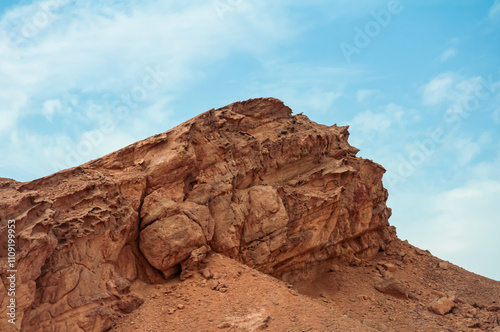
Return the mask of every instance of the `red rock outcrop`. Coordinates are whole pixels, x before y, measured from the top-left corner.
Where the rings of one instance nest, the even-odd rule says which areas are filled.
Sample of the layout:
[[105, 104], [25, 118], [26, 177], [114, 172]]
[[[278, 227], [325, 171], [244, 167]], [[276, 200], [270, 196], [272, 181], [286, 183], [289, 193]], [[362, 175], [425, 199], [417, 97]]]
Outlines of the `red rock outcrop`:
[[[128, 290], [138, 280], [156, 284], [178, 273], [194, 251], [204, 247], [223, 254], [263, 272], [278, 276], [333, 257], [351, 261], [374, 256], [395, 234], [388, 222], [390, 211], [386, 206], [387, 192], [382, 185], [383, 168], [372, 161], [356, 157], [357, 149], [349, 145], [347, 127], [317, 125], [302, 114], [294, 115], [279, 99], [263, 98], [234, 103], [222, 108], [208, 111], [170, 130], [83, 165], [26, 183], [5, 179], [0, 180], [0, 238], [7, 239], [7, 220], [16, 219], [17, 253], [17, 327], [24, 331], [99, 331], [108, 328], [117, 314], [131, 312], [143, 301]], [[6, 316], [6, 266], [2, 264], [0, 271], [4, 283], [0, 287], [1, 316]], [[6, 241], [2, 241], [2, 262], [6, 254]], [[3, 319], [0, 324], [2, 332], [10, 327]]]

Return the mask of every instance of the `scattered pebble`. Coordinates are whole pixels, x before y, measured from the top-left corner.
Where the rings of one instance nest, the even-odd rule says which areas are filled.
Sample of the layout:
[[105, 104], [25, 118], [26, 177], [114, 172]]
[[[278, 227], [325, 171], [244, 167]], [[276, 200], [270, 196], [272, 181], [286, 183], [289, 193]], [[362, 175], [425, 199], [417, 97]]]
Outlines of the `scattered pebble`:
[[329, 271], [332, 272], [338, 272], [340, 271], [340, 267], [336, 264], [334, 264], [330, 267]]
[[219, 284], [220, 283], [216, 280], [214, 280], [212, 279], [209, 283], [209, 287], [214, 290], [216, 290], [216, 289]]
[[396, 271], [397, 267], [397, 266], [391, 263], [384, 263], [383, 266], [387, 271], [392, 272]]

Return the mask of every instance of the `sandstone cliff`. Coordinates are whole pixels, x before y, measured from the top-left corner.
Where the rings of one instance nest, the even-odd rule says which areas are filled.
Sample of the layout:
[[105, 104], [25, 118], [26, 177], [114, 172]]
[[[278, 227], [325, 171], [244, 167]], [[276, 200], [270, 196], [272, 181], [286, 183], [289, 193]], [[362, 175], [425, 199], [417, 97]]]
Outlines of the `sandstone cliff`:
[[[187, 278], [208, 250], [215, 251], [268, 274], [280, 276], [302, 268], [308, 264], [336, 257], [349, 262], [372, 257], [395, 235], [388, 222], [390, 211], [386, 206], [387, 192], [382, 185], [383, 167], [371, 161], [356, 157], [357, 149], [349, 145], [347, 127], [318, 125], [301, 114], [296, 115], [278, 99], [264, 98], [235, 103], [216, 110], [212, 109], [170, 130], [83, 165], [26, 183], [0, 179], [0, 237], [4, 246], [0, 254], [4, 262], [6, 254], [7, 220], [16, 219], [17, 251], [17, 327], [24, 331], [99, 331], [108, 328], [117, 314], [133, 311], [143, 300], [129, 291], [134, 282], [159, 283], [184, 269], [182, 277]], [[6, 315], [6, 266], [2, 263], [0, 270], [4, 284], [0, 285], [1, 317]], [[10, 327], [3, 318], [0, 324], [2, 332]]]

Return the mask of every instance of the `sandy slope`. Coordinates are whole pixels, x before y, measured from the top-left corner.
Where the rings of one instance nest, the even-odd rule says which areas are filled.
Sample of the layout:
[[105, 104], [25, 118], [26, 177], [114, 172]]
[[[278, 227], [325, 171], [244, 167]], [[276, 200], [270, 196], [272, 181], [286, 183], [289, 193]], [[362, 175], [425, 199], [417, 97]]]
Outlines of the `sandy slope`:
[[[200, 273], [185, 281], [174, 278], [161, 285], [141, 284], [131, 290], [145, 298], [144, 304], [135, 311], [119, 319], [112, 331], [254, 331], [258, 330], [277, 331], [465, 331], [492, 330], [500, 325], [500, 283], [471, 273], [451, 264], [438, 266], [441, 260], [404, 242], [393, 241], [385, 252], [380, 252], [373, 260], [356, 262], [358, 266], [351, 266], [340, 262], [328, 261], [310, 268], [283, 276], [289, 283], [261, 273], [219, 254], [213, 254], [208, 257]], [[403, 283], [409, 296], [407, 299], [379, 292], [374, 286], [382, 280], [395, 278]], [[441, 297], [454, 297], [455, 307], [446, 315], [439, 315], [429, 310], [429, 304]], [[384, 264], [390, 268], [393, 272], [386, 271]]]

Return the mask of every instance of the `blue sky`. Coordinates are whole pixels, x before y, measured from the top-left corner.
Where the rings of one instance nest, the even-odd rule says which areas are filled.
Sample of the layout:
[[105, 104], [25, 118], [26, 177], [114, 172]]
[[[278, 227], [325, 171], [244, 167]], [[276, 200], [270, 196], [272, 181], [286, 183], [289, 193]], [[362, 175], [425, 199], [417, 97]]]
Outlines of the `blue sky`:
[[448, 1], [437, 0], [285, 1], [240, 0], [180, 1], [126, 1], [50, 0], [46, 1], [2, 1], [0, 10], [0, 176], [26, 181], [83, 163], [170, 128], [206, 110], [249, 98], [268, 96], [280, 98], [297, 113], [302, 112], [318, 123], [350, 125], [350, 143], [361, 149], [359, 155], [382, 164], [388, 170], [383, 182], [389, 190], [389, 206], [394, 210], [390, 222], [396, 226], [400, 237], [437, 255], [474, 272], [500, 280], [500, 218], [497, 209], [500, 196], [500, 0]]

